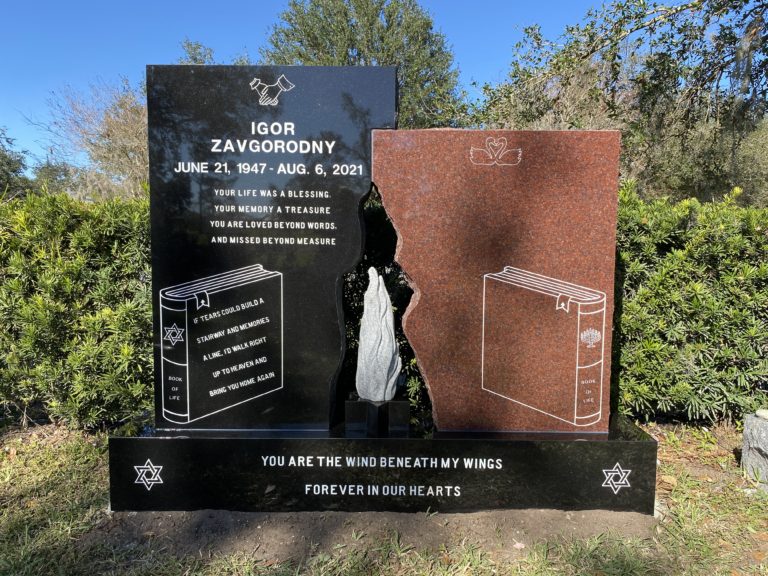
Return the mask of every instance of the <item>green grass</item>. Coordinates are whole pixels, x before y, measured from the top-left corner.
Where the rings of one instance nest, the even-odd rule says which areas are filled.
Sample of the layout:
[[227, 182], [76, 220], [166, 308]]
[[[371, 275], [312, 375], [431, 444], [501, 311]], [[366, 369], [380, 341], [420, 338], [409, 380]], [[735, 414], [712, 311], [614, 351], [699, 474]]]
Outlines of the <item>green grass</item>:
[[0, 464], [0, 574], [7, 575], [75, 573], [80, 561], [72, 544], [81, 535], [97, 527], [106, 518], [105, 509], [107, 498], [104, 489], [106, 482], [105, 449], [103, 439], [46, 427], [39, 432], [32, 431], [22, 434], [7, 432], [1, 437]]
[[649, 427], [660, 440], [659, 496], [662, 514], [652, 536], [642, 539], [604, 533], [587, 539], [553, 537], [501, 558], [495, 551], [498, 547], [466, 541], [457, 546], [429, 551], [404, 543], [395, 531], [381, 539], [351, 530], [348, 543], [322, 550], [318, 548], [304, 562], [266, 562], [254, 552], [208, 553], [176, 557], [166, 539], [148, 533], [141, 538], [121, 539], [111, 533], [116, 518], [107, 511], [107, 458], [105, 437], [46, 426], [28, 430], [6, 429], [0, 433], [0, 576], [104, 574], [140, 576], [305, 575], [387, 575], [427, 574], [440, 576], [479, 575], [574, 575], [631, 576], [768, 574], [768, 495], [758, 490], [741, 474], [732, 450], [741, 440], [736, 430], [724, 428], [716, 433], [702, 429]]

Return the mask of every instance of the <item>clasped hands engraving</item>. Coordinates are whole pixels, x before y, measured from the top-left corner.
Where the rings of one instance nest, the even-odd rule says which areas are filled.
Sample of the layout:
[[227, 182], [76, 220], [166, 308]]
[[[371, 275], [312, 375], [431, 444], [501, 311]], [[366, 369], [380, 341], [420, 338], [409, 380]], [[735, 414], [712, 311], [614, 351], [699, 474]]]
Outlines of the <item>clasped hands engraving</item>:
[[294, 88], [294, 85], [282, 74], [275, 83], [269, 85], [263, 82], [259, 78], [255, 78], [250, 82], [251, 89], [257, 92], [260, 96], [259, 101], [259, 105], [268, 105], [273, 106], [277, 105], [279, 95], [283, 92], [287, 92]]

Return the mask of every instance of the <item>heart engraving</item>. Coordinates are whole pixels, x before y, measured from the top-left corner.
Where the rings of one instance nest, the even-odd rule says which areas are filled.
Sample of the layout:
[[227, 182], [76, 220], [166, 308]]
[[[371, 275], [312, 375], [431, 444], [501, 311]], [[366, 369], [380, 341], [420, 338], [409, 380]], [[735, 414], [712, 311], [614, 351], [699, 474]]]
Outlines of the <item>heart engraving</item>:
[[507, 138], [503, 137], [486, 137], [484, 148], [470, 147], [470, 159], [473, 164], [486, 166], [497, 165], [502, 165], [511, 166], [518, 165], [522, 159], [522, 148], [508, 148]]
[[506, 138], [502, 137], [497, 138], [489, 137], [486, 141], [486, 147], [489, 152], [494, 159], [498, 159], [507, 146], [507, 142]]

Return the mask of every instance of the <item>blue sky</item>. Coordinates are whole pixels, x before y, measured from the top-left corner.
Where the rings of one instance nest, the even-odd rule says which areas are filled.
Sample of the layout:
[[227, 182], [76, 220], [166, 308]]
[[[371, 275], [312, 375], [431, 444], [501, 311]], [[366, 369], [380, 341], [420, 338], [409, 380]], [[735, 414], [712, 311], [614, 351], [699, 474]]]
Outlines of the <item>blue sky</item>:
[[[214, 49], [216, 61], [228, 62], [246, 50], [255, 61], [271, 29], [287, 6], [288, 0], [257, 0], [215, 3], [209, 0], [136, 0], [129, 2], [78, 0], [61, 1], [11, 0], [3, 9], [3, 34], [4, 56], [0, 78], [0, 124], [16, 142], [14, 148], [28, 150], [35, 159], [45, 158], [46, 134], [28, 120], [45, 123], [49, 118], [47, 102], [52, 94], [66, 88], [87, 92], [90, 85], [101, 82], [113, 83], [125, 78], [135, 85], [143, 78], [145, 64], [174, 64], [182, 54], [181, 43], [186, 38], [200, 42]], [[472, 94], [471, 83], [497, 83], [505, 78], [511, 59], [513, 46], [526, 26], [539, 23], [547, 37], [556, 38], [566, 25], [581, 22], [588, 9], [600, 6], [600, 0], [559, 0], [523, 3], [515, 0], [421, 0], [420, 4], [431, 14], [437, 30], [444, 34], [453, 50], [463, 86]]]

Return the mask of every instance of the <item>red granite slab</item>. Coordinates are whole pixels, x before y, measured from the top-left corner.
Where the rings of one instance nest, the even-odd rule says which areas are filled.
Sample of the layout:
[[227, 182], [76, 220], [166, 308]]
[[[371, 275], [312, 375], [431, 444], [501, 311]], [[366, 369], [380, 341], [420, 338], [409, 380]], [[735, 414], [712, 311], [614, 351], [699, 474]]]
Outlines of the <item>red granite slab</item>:
[[373, 178], [399, 236], [397, 258], [415, 291], [403, 324], [429, 389], [438, 428], [444, 430], [608, 431], [611, 337], [620, 134], [612, 131], [582, 132], [535, 132], [448, 130], [373, 131]]

